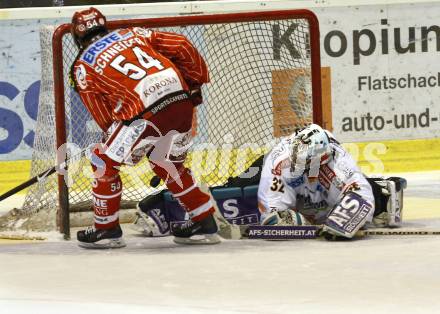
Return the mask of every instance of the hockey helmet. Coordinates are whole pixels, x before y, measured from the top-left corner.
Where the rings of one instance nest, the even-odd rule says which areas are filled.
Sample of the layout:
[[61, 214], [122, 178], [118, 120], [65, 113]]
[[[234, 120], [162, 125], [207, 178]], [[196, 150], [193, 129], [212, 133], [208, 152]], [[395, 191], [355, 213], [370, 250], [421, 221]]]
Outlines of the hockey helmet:
[[107, 24], [105, 16], [98, 10], [96, 8], [90, 7], [91, 8], [80, 11], [75, 12], [72, 18], [71, 27], [71, 33], [76, 44], [79, 48], [83, 48], [87, 47], [88, 43], [91, 39], [97, 35], [107, 33]]
[[292, 137], [291, 159], [292, 171], [298, 172], [309, 170], [314, 164], [321, 165], [328, 163], [331, 159], [333, 155], [333, 151], [329, 144], [330, 144], [329, 134], [317, 124], [311, 124], [297, 131]]

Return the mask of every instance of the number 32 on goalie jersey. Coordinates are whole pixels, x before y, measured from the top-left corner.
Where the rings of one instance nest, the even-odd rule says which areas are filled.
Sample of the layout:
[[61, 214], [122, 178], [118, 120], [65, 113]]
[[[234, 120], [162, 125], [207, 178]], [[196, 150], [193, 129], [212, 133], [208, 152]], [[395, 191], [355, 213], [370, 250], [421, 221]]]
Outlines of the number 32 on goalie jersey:
[[281, 179], [277, 178], [278, 177], [273, 177], [272, 181], [272, 185], [270, 186], [270, 190], [274, 192], [277, 192], [284, 193], [284, 185]]

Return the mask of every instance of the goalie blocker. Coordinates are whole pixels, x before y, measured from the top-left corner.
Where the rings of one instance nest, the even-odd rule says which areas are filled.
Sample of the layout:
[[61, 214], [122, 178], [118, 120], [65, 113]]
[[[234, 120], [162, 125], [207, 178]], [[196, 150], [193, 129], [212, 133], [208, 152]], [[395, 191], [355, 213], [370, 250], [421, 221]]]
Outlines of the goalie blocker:
[[[259, 173], [251, 178], [244, 178], [238, 177], [229, 179], [228, 183], [224, 186], [212, 188], [210, 190], [222, 215], [232, 224], [241, 225], [259, 225], [260, 219], [260, 213], [258, 209], [258, 203], [257, 194], [259, 177]], [[170, 234], [170, 224], [184, 222], [188, 218], [179, 204], [166, 189], [158, 194], [146, 198], [139, 202], [137, 216], [132, 228], [148, 237], [166, 236]], [[387, 179], [381, 178], [366, 178], [372, 187], [375, 200], [375, 209], [373, 221], [375, 227], [400, 227], [402, 220], [401, 216], [403, 205], [403, 191], [406, 186], [406, 180], [398, 177], [392, 177]], [[265, 225], [303, 226], [310, 224], [300, 214], [290, 211], [291, 213], [276, 212], [261, 223]], [[262, 161], [261, 157], [250, 167], [258, 167]], [[354, 195], [350, 194], [345, 202], [353, 202]], [[328, 214], [332, 218], [341, 223], [342, 220]], [[340, 229], [338, 233], [342, 235], [347, 233]], [[337, 211], [341, 213], [341, 209]]]

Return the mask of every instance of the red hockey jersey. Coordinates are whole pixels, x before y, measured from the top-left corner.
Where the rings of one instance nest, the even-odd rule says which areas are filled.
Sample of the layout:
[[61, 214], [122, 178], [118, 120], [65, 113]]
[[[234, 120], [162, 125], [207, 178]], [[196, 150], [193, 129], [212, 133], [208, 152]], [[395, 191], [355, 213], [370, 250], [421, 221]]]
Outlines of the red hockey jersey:
[[194, 46], [182, 35], [171, 33], [154, 31], [136, 27], [113, 31], [86, 48], [77, 59], [73, 68], [73, 77], [78, 91], [83, 102], [101, 129], [107, 130], [114, 121], [129, 120], [135, 117], [147, 109], [155, 113], [170, 103], [188, 98], [188, 91], [210, 81], [208, 70], [205, 62]]

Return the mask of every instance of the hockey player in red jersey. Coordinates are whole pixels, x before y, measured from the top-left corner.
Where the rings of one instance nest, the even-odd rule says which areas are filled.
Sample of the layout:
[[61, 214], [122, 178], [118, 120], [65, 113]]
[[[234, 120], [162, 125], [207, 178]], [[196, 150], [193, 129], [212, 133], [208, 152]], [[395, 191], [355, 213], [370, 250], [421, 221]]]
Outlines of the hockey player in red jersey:
[[218, 243], [217, 226], [212, 215], [214, 210], [209, 196], [200, 190], [189, 169], [183, 166], [191, 134], [193, 107], [201, 103], [201, 86], [209, 81], [207, 66], [195, 47], [184, 36], [174, 33], [160, 32], [142, 28], [126, 28], [108, 32], [105, 16], [95, 8], [77, 12], [73, 15], [71, 32], [80, 51], [72, 68], [72, 77], [76, 88], [84, 104], [102, 130], [107, 134], [102, 144], [97, 145], [93, 151], [92, 164], [94, 175], [93, 190], [94, 226], [78, 232], [77, 237], [81, 247], [120, 247], [125, 245], [122, 238], [122, 231], [119, 225], [118, 214], [122, 190], [122, 184], [119, 172], [119, 166], [129, 161], [134, 162], [146, 155], [154, 172], [164, 181], [168, 188], [184, 207], [191, 219], [183, 225], [173, 227], [172, 231], [177, 243]]

